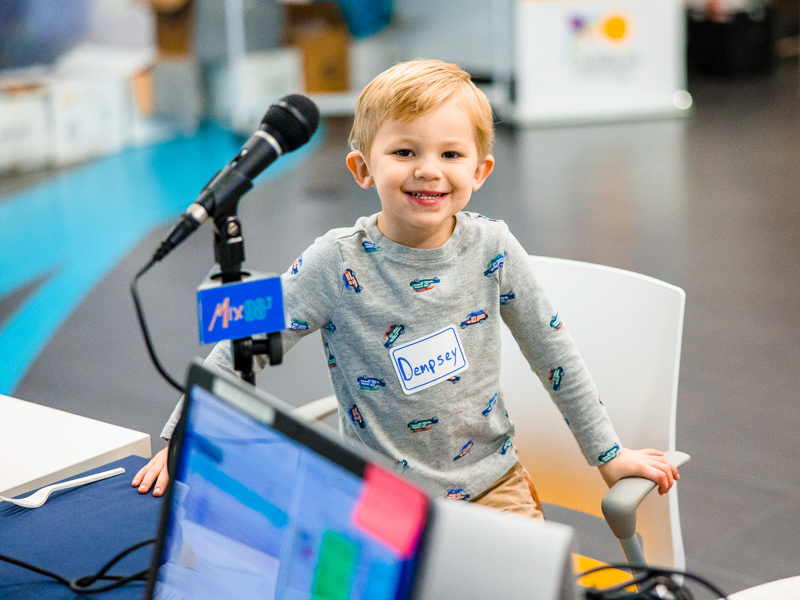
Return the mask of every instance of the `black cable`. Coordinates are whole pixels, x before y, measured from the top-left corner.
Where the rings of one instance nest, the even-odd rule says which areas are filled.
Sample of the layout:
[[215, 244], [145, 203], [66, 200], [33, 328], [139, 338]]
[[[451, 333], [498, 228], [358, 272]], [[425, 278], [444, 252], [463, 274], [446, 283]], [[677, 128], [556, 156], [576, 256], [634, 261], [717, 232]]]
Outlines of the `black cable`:
[[69, 587], [71, 582], [62, 576], [16, 559], [0, 554], [0, 560], [20, 567], [51, 578], [55, 580], [59, 583], [68, 587]]
[[[113, 558], [94, 575], [86, 576], [71, 581], [57, 574], [28, 563], [0, 554], [0, 560], [48, 577], [63, 585], [79, 595], [101, 593], [118, 588], [132, 581], [146, 581], [150, 569], [143, 570], [130, 576], [106, 575], [107, 571], [127, 555], [145, 546], [156, 543], [156, 539], [149, 539], [138, 543], [119, 553]], [[96, 587], [90, 587], [96, 582], [101, 580], [114, 582], [110, 584]]]
[[149, 263], [142, 269], [138, 272], [131, 283], [131, 291], [138, 318], [148, 352], [156, 368], [166, 381], [181, 393], [185, 393], [184, 387], [166, 371], [160, 362], [156, 354], [149, 332], [139, 297], [138, 290], [138, 280], [142, 276], [155, 264], [156, 260], [152, 258]]
[[[126, 556], [138, 549], [156, 542], [155, 537], [136, 544], [132, 546], [115, 556], [94, 575], [82, 577], [71, 582], [69, 588], [76, 593], [98, 593], [108, 591], [122, 586], [131, 581], [138, 580], [144, 581], [150, 569], [143, 570], [131, 576], [110, 576], [106, 575], [107, 571]], [[99, 580], [114, 580], [115, 583], [95, 588], [89, 587]]]
[[[576, 575], [578, 579], [591, 574], [605, 570], [613, 569], [631, 571], [632, 579], [604, 589], [586, 589], [585, 594], [586, 600], [645, 600], [650, 599], [657, 600], [663, 598], [655, 589], [659, 586], [664, 586], [672, 593], [675, 600], [693, 600], [693, 596], [690, 591], [675, 581], [673, 577], [685, 577], [707, 588], [721, 600], [727, 600], [727, 595], [713, 584], [702, 577], [689, 572], [675, 570], [659, 567], [636, 566], [625, 564], [610, 564], [591, 569]], [[632, 592], [627, 590], [632, 586], [637, 586], [637, 591]]]

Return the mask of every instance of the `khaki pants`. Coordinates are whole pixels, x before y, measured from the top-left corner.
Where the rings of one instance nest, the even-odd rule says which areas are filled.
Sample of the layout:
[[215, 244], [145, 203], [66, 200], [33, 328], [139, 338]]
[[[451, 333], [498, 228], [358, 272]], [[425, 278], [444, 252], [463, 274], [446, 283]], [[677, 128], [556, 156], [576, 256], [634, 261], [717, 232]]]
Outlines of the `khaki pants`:
[[535, 519], [545, 520], [543, 514], [539, 500], [527, 470], [517, 461], [512, 468], [488, 489], [474, 498], [472, 501], [489, 507]]

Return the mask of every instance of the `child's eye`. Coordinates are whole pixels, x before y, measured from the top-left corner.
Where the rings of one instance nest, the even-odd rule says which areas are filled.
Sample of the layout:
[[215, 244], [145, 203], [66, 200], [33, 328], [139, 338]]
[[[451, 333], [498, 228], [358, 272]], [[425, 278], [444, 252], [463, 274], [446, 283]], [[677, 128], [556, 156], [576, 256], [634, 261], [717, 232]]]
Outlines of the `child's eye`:
[[454, 151], [447, 151], [442, 154], [443, 157], [447, 159], [455, 159], [460, 157], [462, 155], [458, 152]]
[[413, 154], [411, 150], [407, 149], [401, 149], [394, 151], [394, 154], [401, 157], [409, 157]]

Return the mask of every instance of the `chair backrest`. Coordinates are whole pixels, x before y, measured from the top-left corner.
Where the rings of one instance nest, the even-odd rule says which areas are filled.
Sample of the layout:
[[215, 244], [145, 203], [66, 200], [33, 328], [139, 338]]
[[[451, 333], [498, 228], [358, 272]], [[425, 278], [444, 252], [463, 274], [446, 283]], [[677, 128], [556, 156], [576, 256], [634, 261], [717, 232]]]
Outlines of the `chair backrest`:
[[[531, 261], [562, 322], [572, 336], [596, 382], [615, 428], [625, 447], [675, 450], [676, 405], [685, 299], [683, 290], [653, 278], [614, 268], [568, 260], [532, 256]], [[508, 329], [503, 325], [501, 385], [509, 413], [516, 425], [515, 444], [543, 502], [562, 506], [601, 517], [601, 499], [608, 490], [596, 469], [588, 466], [563, 419], [540, 382], [533, 373]], [[683, 569], [685, 560], [678, 514], [677, 492], [662, 496], [651, 494], [639, 507], [637, 532], [642, 535], [647, 564]]]

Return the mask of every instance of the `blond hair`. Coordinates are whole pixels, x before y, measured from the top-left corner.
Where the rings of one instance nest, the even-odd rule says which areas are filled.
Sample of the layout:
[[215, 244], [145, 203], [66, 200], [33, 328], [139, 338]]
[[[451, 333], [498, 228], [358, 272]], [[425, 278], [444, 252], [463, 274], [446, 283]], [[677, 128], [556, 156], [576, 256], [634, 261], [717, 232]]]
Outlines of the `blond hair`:
[[480, 161], [491, 152], [494, 140], [493, 119], [491, 106], [485, 94], [476, 87], [469, 74], [456, 65], [437, 60], [422, 60], [418, 59], [397, 64], [379, 75], [363, 89], [356, 102], [355, 118], [349, 139], [350, 147], [358, 149], [367, 157], [378, 129], [386, 119], [408, 122], [425, 114], [452, 98], [457, 99], [475, 127], [475, 141]]

